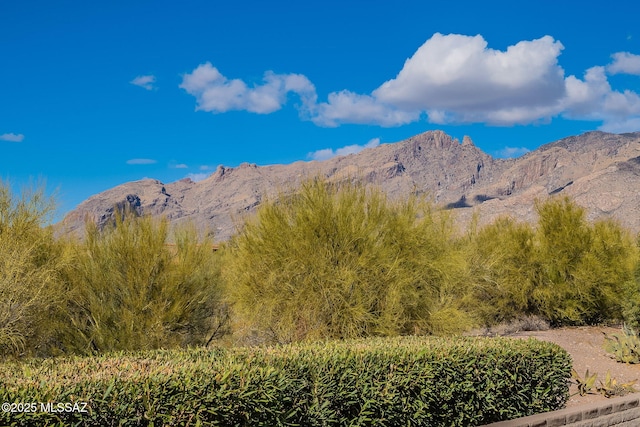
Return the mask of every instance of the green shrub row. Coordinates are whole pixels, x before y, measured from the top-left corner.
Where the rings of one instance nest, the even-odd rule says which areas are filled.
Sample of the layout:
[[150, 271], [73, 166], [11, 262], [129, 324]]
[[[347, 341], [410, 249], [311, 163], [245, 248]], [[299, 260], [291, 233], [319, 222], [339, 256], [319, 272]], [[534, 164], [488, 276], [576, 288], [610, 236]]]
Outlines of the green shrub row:
[[269, 347], [119, 353], [90, 358], [77, 357], [27, 361], [0, 365], [0, 401], [11, 403], [87, 403], [87, 413], [72, 412], [0, 413], [0, 424], [15, 426], [50, 425], [108, 426], [116, 425], [325, 426], [359, 425], [472, 426], [562, 408], [568, 398], [568, 379], [571, 373], [571, 358], [566, 352], [554, 344], [533, 340], [470, 338], [453, 339], [404, 337], [326, 342]]

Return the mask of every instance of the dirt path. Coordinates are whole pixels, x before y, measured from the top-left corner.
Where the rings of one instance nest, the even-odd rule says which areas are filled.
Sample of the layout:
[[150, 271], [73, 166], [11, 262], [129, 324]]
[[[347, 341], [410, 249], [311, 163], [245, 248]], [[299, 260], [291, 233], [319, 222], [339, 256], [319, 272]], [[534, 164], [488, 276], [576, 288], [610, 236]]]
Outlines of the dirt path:
[[[580, 376], [584, 376], [587, 369], [592, 373], [598, 373], [598, 380], [604, 381], [607, 371], [620, 383], [624, 383], [637, 380], [636, 387], [640, 391], [640, 365], [634, 365], [619, 363], [610, 357], [603, 347], [605, 340], [604, 334], [621, 333], [621, 328], [603, 327], [574, 327], [572, 328], [562, 328], [543, 331], [520, 332], [508, 335], [512, 337], [533, 337], [538, 339], [555, 343], [561, 346], [573, 357], [574, 367]], [[573, 395], [566, 405], [570, 407], [600, 401], [607, 401], [605, 397], [599, 394], [592, 394], [584, 396]], [[576, 386], [571, 386], [570, 394], [574, 394], [577, 390]]]

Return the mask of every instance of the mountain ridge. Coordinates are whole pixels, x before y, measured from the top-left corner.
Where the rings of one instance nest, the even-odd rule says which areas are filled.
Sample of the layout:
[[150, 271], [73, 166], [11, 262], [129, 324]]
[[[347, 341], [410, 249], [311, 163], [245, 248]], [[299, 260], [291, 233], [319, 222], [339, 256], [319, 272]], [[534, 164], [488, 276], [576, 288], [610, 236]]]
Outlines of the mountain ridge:
[[66, 216], [61, 224], [66, 233], [82, 234], [86, 216], [101, 226], [112, 219], [116, 210], [132, 209], [141, 214], [164, 215], [173, 223], [191, 221], [201, 230], [210, 230], [218, 241], [227, 240], [235, 231], [243, 216], [254, 211], [264, 199], [276, 197], [278, 193], [290, 191], [303, 179], [319, 175], [331, 181], [358, 179], [378, 186], [392, 198], [405, 197], [411, 193], [429, 195], [438, 205], [455, 210], [460, 221], [467, 222], [475, 211], [483, 224], [503, 215], [510, 215], [520, 220], [534, 221], [534, 201], [558, 193], [567, 194], [586, 209], [589, 219], [613, 217], [635, 232], [640, 231], [640, 133], [612, 134], [596, 131], [569, 137], [546, 144], [516, 159], [497, 159], [479, 149], [467, 135], [461, 142], [440, 130], [425, 132], [395, 143], [382, 144], [359, 152], [322, 161], [300, 161], [289, 164], [263, 166], [247, 163], [234, 167], [218, 166], [215, 172], [202, 181], [195, 182], [187, 178], [167, 184], [151, 179], [128, 182], [88, 198]]

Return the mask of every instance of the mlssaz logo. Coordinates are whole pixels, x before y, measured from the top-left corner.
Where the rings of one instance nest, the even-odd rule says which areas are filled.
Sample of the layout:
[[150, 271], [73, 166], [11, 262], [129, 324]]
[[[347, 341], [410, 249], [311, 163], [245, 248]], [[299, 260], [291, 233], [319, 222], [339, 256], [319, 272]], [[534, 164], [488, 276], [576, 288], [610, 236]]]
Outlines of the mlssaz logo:
[[58, 403], [49, 402], [45, 403], [40, 403], [40, 411], [48, 413], [67, 413], [71, 412], [82, 413], [87, 413], [88, 411], [86, 402], [64, 403]]

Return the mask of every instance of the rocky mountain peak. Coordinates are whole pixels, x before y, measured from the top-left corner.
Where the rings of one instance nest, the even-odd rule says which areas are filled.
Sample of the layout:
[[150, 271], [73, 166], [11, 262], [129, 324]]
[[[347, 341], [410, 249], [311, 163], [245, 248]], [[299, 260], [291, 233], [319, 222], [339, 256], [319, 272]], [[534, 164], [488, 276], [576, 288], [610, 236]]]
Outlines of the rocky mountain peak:
[[422, 150], [423, 147], [442, 149], [447, 150], [460, 144], [458, 141], [454, 139], [449, 135], [439, 130], [434, 131], [428, 131], [413, 137], [409, 139], [418, 150]]
[[145, 180], [126, 183], [89, 198], [66, 216], [61, 225], [66, 232], [82, 234], [86, 216], [102, 224], [108, 222], [116, 210], [128, 206], [140, 213], [167, 217], [172, 222], [192, 221], [199, 229], [214, 233], [216, 240], [226, 240], [235, 232], [238, 221], [255, 210], [265, 198], [272, 198], [283, 191], [292, 191], [303, 178], [323, 176], [330, 180], [358, 179], [377, 186], [393, 198], [406, 197], [410, 194], [424, 194], [443, 207], [454, 210], [461, 223], [468, 222], [473, 212], [478, 212], [481, 222], [488, 222], [501, 215], [510, 215], [523, 220], [534, 220], [534, 200], [557, 194], [567, 194], [587, 209], [590, 219], [612, 216], [634, 231], [640, 231], [640, 155], [640, 133], [616, 135], [597, 131], [566, 138], [543, 146], [517, 159], [494, 159], [475, 146], [470, 137], [464, 136], [462, 143], [441, 131], [429, 131], [393, 144], [384, 144], [347, 156], [336, 157], [329, 160], [267, 166], [244, 163], [235, 168], [220, 166], [206, 179], [197, 183], [187, 178], [166, 185], [157, 180]]

